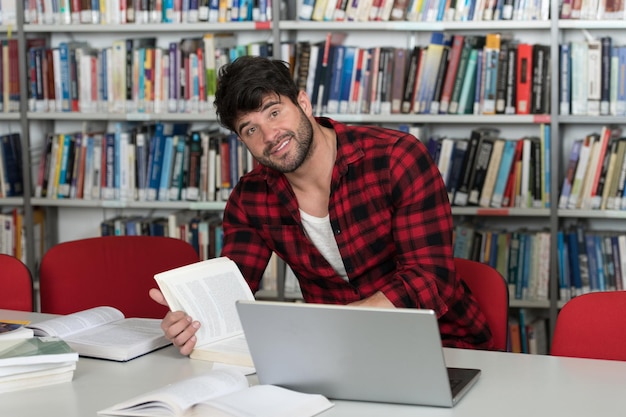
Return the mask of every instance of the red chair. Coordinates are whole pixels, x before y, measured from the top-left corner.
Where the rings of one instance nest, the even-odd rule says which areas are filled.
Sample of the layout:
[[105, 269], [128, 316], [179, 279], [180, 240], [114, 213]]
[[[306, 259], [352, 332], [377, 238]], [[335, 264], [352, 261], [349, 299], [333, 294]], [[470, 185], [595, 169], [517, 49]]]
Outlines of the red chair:
[[155, 288], [154, 274], [199, 261], [198, 255], [190, 244], [182, 240], [167, 237], [145, 236], [106, 236], [66, 242], [54, 246], [43, 255], [40, 270], [41, 313], [66, 314], [98, 306], [108, 305], [118, 308], [128, 317], [162, 318], [168, 310], [154, 301], [148, 295], [149, 288]]
[[27, 266], [18, 259], [13, 256], [4, 254], [0, 254], [0, 309], [7, 309], [25, 311], [33, 311], [33, 297], [32, 276]]
[[562, 356], [626, 361], [626, 291], [610, 291], [589, 293], [573, 298], [564, 305], [557, 317], [551, 351], [551, 355]]
[[486, 264], [475, 261], [459, 258], [454, 259], [457, 272], [473, 294], [486, 318], [492, 333], [495, 349], [502, 351], [507, 351], [508, 331], [509, 298], [507, 282], [497, 270]]

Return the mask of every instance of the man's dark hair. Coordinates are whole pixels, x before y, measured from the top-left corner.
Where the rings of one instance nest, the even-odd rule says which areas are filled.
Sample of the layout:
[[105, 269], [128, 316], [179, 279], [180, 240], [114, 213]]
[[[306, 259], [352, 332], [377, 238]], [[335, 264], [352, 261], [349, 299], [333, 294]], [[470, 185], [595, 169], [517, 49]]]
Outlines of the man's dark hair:
[[255, 56], [242, 56], [232, 62], [221, 67], [219, 71], [216, 94], [214, 103], [219, 122], [228, 129], [235, 131], [234, 121], [240, 114], [260, 109], [264, 97], [268, 94], [277, 94], [289, 99], [297, 105], [298, 89], [285, 62], [278, 60]]

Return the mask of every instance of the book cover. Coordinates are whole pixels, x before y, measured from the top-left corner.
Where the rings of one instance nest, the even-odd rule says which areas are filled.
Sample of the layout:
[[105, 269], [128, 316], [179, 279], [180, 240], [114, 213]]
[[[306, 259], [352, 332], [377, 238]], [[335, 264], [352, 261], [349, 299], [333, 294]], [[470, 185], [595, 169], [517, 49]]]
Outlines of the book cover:
[[[496, 104], [498, 85], [498, 77], [499, 73], [498, 66], [500, 63], [501, 35], [498, 33], [488, 33], [486, 36], [486, 42], [484, 50], [484, 60], [485, 64], [484, 71], [484, 90], [482, 108], [482, 114], [487, 114], [491, 115], [496, 114]], [[504, 106], [502, 104], [502, 110], [504, 110]]]
[[499, 170], [502, 163], [502, 158], [507, 140], [503, 139], [496, 139], [494, 142], [483, 185], [478, 200], [478, 205], [482, 207], [490, 207], [491, 202]]
[[[501, 209], [505, 190], [512, 168], [518, 141], [510, 140], [505, 140], [504, 146], [501, 159], [496, 178], [496, 180], [489, 205], [489, 207]], [[486, 204], [486, 201], [482, 202]]]
[[484, 184], [491, 156], [496, 139], [487, 137], [483, 137], [480, 141], [475, 163], [474, 164], [468, 187], [468, 205], [476, 206], [479, 203], [482, 189]]
[[471, 134], [468, 143], [467, 149], [464, 156], [460, 175], [454, 195], [453, 204], [459, 206], [466, 206], [469, 192], [469, 185], [476, 156], [478, 152], [478, 147], [480, 139], [480, 133], [474, 130]]
[[469, 141], [468, 139], [456, 139], [455, 144], [450, 163], [450, 170], [446, 187], [448, 195], [448, 200], [452, 203], [454, 199], [460, 178], [462, 174], [463, 166], [466, 152], [468, 147]]
[[516, 84], [516, 114], [530, 114], [531, 110], [532, 91], [533, 45], [525, 43], [520, 43], [517, 47], [517, 63], [516, 67], [517, 71]]
[[545, 114], [549, 113], [549, 94], [546, 93], [550, 91], [550, 47], [547, 45], [533, 44], [532, 71], [531, 108], [530, 114]]
[[559, 114], [564, 115], [570, 115], [571, 83], [571, 64], [569, 43], [562, 43], [559, 47], [559, 62], [560, 74], [559, 97]]
[[567, 202], [568, 202], [574, 180], [575, 175], [581, 148], [583, 143], [582, 139], [573, 142], [570, 152], [568, 163], [566, 167], [566, 170], [561, 188], [561, 194], [560, 194], [558, 207], [561, 209], [567, 208]]
[[448, 114], [448, 108], [452, 94], [458, 70], [464, 44], [464, 35], [460, 34], [456, 34], [452, 36], [452, 41], [450, 49], [450, 56], [446, 73], [442, 88], [441, 96], [439, 102], [439, 113], [444, 114]]
[[588, 115], [588, 99], [589, 77], [588, 73], [589, 69], [588, 60], [588, 45], [586, 41], [572, 41], [570, 44], [571, 68], [571, 115]]

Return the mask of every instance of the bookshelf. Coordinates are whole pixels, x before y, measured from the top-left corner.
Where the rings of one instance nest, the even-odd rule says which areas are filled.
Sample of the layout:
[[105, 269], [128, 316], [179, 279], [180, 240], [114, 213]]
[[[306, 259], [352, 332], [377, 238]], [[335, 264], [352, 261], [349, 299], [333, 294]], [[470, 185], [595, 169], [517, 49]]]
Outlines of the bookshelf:
[[[10, 32], [19, 40], [21, 79], [20, 113], [0, 113], [0, 121], [10, 123], [21, 131], [23, 149], [35, 150], [41, 146], [44, 132], [67, 131], [88, 122], [186, 122], [202, 125], [216, 120], [211, 113], [102, 113], [28, 112], [26, 41], [35, 37], [45, 37], [52, 46], [64, 39], [85, 39], [106, 44], [117, 38], [157, 35], [159, 39], [176, 39], [208, 33], [234, 33], [244, 42], [261, 38], [273, 43], [274, 51], [280, 51], [282, 41], [322, 40], [327, 32], [345, 32], [348, 36], [344, 44], [396, 45], [408, 48], [427, 44], [433, 32], [459, 33], [468, 35], [498, 32], [514, 35], [516, 39], [549, 45], [551, 61], [549, 71], [553, 81], [559, 79], [559, 43], [574, 37], [582, 38], [582, 30], [600, 34], [607, 33], [621, 36], [626, 28], [626, 20], [564, 20], [560, 19], [519, 21], [454, 21], [432, 22], [401, 21], [369, 22], [301, 21], [296, 18], [300, 7], [298, 1], [288, 0], [283, 7], [280, 0], [274, 0], [271, 19], [266, 22], [187, 23], [183, 24], [155, 23], [133, 24], [24, 24], [24, 10], [17, 10], [17, 29], [0, 26], [0, 33], [5, 35]], [[527, 227], [539, 225], [555, 236], [558, 230], [574, 220], [583, 219], [592, 223], [606, 224], [626, 217], [626, 212], [615, 210], [560, 210], [557, 204], [567, 155], [572, 138], [606, 125], [620, 125], [624, 121], [622, 116], [576, 116], [559, 114], [559, 83], [552, 82], [550, 88], [550, 112], [546, 114], [512, 115], [368, 114], [323, 114], [346, 123], [370, 123], [396, 126], [405, 124], [425, 126], [434, 133], [449, 133], [457, 137], [467, 136], [472, 128], [487, 126], [499, 128], [507, 138], [519, 138], [526, 134], [537, 134], [541, 124], [549, 125], [551, 133], [550, 163], [552, 167], [550, 207], [497, 209], [474, 207], [453, 207], [453, 215], [458, 222], [468, 219], [505, 227], [511, 224]], [[165, 213], [182, 209], [220, 212], [224, 207], [224, 202], [159, 202], [50, 199], [33, 197], [32, 183], [36, 158], [24, 152], [25, 198], [1, 199], [0, 206], [23, 208], [27, 225], [35, 207], [45, 208], [47, 215], [47, 244], [98, 234], [96, 224], [103, 219], [121, 213]], [[559, 309], [563, 304], [558, 298], [558, 263], [556, 239], [552, 239], [550, 245], [550, 297], [545, 301], [511, 300], [511, 307], [535, 309], [547, 315], [551, 334]], [[551, 16], [559, 16], [559, 2], [553, 1], [549, 4]], [[27, 245], [29, 267], [34, 268], [32, 245]], [[26, 241], [34, 242], [33, 229], [26, 227]]]

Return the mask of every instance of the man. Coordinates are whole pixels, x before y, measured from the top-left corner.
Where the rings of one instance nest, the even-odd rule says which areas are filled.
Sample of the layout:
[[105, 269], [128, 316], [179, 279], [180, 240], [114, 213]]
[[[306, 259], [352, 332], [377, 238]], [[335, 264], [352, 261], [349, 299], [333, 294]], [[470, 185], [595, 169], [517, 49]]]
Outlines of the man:
[[[223, 217], [224, 243], [221, 255], [229, 257], [237, 264], [254, 294], [273, 251], [290, 266], [298, 278], [306, 302], [383, 307], [425, 308], [434, 310], [438, 316], [442, 342], [447, 347], [492, 348], [491, 334], [483, 314], [455, 272], [453, 258], [451, 211], [442, 177], [423, 144], [412, 135], [380, 127], [348, 126], [326, 118], [314, 118], [309, 96], [297, 88], [284, 62], [258, 57], [242, 57], [221, 68], [215, 104], [220, 123], [235, 133], [261, 165], [240, 179], [227, 202]], [[161, 323], [165, 334], [183, 354], [189, 354], [196, 343], [194, 335], [200, 324], [182, 312], [169, 312]], [[149, 292], [155, 301], [166, 304], [159, 290]]]

